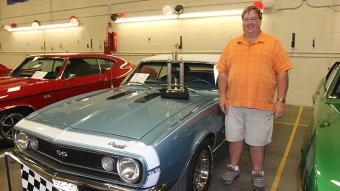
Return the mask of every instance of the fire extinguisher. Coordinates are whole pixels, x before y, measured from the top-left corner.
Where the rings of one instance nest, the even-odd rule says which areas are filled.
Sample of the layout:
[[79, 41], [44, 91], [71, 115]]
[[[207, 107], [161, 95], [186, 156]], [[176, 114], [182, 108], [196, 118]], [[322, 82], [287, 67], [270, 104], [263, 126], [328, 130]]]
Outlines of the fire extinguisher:
[[109, 36], [108, 40], [109, 46], [111, 51], [116, 51], [117, 49], [117, 34], [116, 32], [112, 32], [108, 34], [108, 38]]
[[104, 42], [104, 53], [106, 54], [110, 54], [112, 52], [117, 50], [117, 33], [113, 31], [112, 32], [111, 23], [108, 23], [106, 38], [106, 40]]

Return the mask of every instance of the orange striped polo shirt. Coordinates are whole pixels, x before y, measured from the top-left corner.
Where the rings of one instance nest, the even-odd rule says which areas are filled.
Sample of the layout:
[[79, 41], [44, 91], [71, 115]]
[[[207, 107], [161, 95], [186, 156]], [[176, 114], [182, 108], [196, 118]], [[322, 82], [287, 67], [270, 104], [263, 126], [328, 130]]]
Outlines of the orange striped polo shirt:
[[219, 61], [217, 68], [221, 73], [223, 72], [227, 74], [227, 83], [228, 87], [226, 95], [228, 101], [231, 106], [238, 107], [254, 108], [264, 110], [272, 110], [273, 106], [273, 100], [276, 88], [277, 81], [276, 80], [276, 74], [287, 71], [294, 67], [279, 40], [274, 37], [261, 32], [257, 40], [251, 43], [247, 42], [243, 35], [236, 38], [232, 39], [224, 49]]

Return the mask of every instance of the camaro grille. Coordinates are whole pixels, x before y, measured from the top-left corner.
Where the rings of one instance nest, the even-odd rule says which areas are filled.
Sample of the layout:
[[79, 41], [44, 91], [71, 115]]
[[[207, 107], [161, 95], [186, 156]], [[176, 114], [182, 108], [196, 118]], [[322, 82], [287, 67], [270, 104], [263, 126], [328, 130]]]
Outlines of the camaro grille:
[[[108, 155], [106, 155], [101, 153], [92, 152], [88, 152], [90, 151], [70, 147], [61, 145], [50, 144], [52, 143], [39, 139], [38, 138], [39, 144], [39, 146], [38, 151], [43, 154], [48, 156], [49, 157], [54, 159], [61, 163], [79, 167], [87, 168], [89, 169], [103, 171], [104, 173], [104, 170], [101, 165], [101, 161], [103, 157]], [[117, 164], [118, 159], [117, 157], [111, 156], [114, 160], [114, 164]], [[113, 173], [117, 173], [117, 169], [113, 169]]]

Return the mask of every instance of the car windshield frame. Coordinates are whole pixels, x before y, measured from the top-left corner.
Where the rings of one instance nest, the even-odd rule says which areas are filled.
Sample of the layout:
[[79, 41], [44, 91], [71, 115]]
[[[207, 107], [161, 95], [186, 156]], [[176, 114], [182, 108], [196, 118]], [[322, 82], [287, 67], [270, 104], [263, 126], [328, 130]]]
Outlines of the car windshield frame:
[[10, 76], [20, 78], [25, 78], [46, 79], [55, 79], [58, 77], [59, 71], [62, 66], [64, 63], [65, 59], [63, 58], [58, 58], [36, 57], [28, 57], [17, 67], [9, 74]]
[[[215, 78], [216, 72], [216, 68], [214, 64], [196, 61], [184, 61], [184, 81], [185, 87], [198, 90], [217, 90], [216, 77]], [[144, 61], [139, 64], [129, 76], [123, 84], [144, 84], [151, 87], [154, 86], [167, 86], [167, 61]], [[179, 63], [173, 63], [172, 70], [172, 84], [176, 83], [179, 84]], [[148, 74], [145, 81], [137, 82], [131, 81], [136, 73]]]

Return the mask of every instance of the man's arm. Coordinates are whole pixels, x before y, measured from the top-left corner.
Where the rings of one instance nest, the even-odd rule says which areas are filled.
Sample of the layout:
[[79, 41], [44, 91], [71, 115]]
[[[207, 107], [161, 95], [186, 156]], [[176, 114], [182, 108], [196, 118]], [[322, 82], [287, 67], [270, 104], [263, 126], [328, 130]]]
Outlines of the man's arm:
[[219, 99], [219, 105], [221, 109], [225, 114], [227, 113], [227, 109], [228, 105], [226, 97], [227, 87], [227, 77], [226, 73], [222, 72], [219, 72], [218, 79], [218, 86], [220, 98]]
[[286, 72], [281, 72], [276, 75], [277, 79], [277, 100], [274, 106], [273, 111], [275, 117], [281, 117], [284, 115], [285, 111], [285, 103], [286, 95], [288, 88], [289, 80], [288, 75], [288, 71], [284, 71]]

